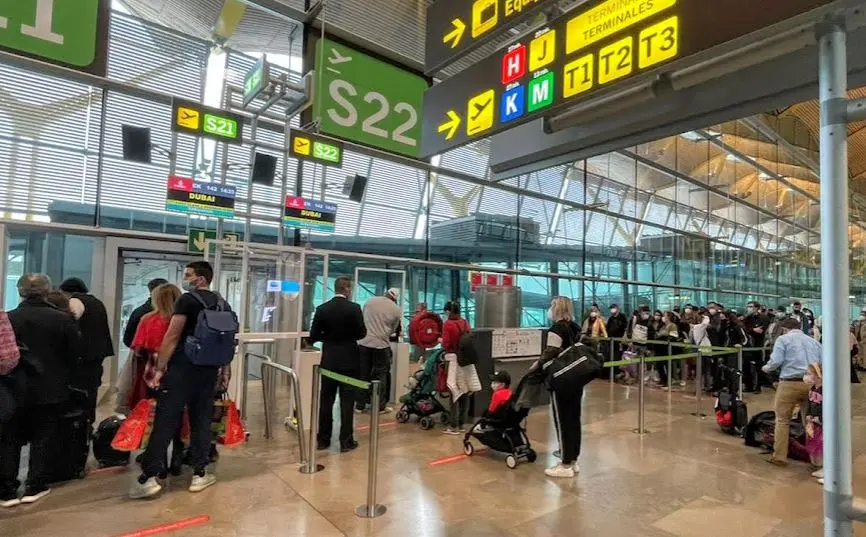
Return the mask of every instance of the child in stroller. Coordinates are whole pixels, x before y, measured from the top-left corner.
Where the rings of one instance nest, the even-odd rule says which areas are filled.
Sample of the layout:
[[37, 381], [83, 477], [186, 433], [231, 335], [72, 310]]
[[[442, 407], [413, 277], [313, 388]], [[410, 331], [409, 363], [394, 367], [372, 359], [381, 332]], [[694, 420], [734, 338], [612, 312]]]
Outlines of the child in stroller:
[[448, 412], [437, 397], [437, 395], [444, 396], [443, 390], [448, 389], [441, 387], [439, 379], [443, 376], [441, 371], [447, 371], [447, 366], [444, 360], [444, 351], [440, 350], [425, 361], [424, 368], [416, 372], [409, 380], [409, 392], [400, 399], [402, 405], [394, 417], [398, 423], [406, 423], [414, 415], [419, 417], [419, 424], [422, 429], [427, 430], [432, 429], [435, 424], [433, 416], [438, 413], [442, 423], [447, 423], [449, 416]]
[[528, 408], [517, 409], [516, 404], [527, 377], [522, 380], [513, 394], [510, 389], [511, 375], [503, 370], [490, 376], [493, 392], [490, 406], [481, 418], [469, 429], [464, 438], [464, 452], [468, 457], [476, 452], [470, 439], [474, 438], [492, 450], [508, 454], [506, 458], [506, 465], [512, 469], [516, 468], [519, 459], [525, 459], [529, 462], [534, 462], [538, 456], [532, 448], [523, 423], [529, 412]]

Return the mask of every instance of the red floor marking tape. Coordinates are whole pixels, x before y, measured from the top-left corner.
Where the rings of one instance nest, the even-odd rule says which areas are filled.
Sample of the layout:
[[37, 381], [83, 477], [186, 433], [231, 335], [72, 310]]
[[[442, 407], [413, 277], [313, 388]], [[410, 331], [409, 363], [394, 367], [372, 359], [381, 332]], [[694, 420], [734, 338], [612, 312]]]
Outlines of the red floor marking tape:
[[[464, 454], [463, 454], [459, 454], [435, 460], [429, 463], [428, 462], [428, 467], [433, 467], [450, 463], [455, 462], [461, 461], [470, 457]], [[481, 449], [476, 449], [474, 454], [480, 454], [487, 451], [486, 447]]]
[[208, 514], [195, 517], [172, 523], [165, 524], [116, 536], [117, 537], [148, 537], [154, 535], [170, 532], [194, 526], [205, 524], [210, 521]]
[[[391, 421], [387, 422], [378, 424], [380, 429], [384, 427], [393, 426], [397, 425], [397, 421]], [[370, 424], [366, 425], [363, 425], [356, 428], [355, 429], [356, 432], [364, 432], [370, 430]]]
[[129, 468], [120, 466], [122, 467], [111, 467], [94, 469], [87, 472], [87, 476], [96, 475], [108, 475], [119, 474], [127, 472]]

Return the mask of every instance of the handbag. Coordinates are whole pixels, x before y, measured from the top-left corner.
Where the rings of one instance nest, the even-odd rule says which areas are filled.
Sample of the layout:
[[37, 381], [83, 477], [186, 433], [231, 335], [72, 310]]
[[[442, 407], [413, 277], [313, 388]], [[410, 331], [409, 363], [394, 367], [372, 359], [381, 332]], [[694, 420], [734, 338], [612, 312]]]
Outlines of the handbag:
[[594, 379], [602, 368], [601, 363], [590, 349], [585, 345], [578, 343], [562, 351], [554, 358], [548, 361], [542, 366], [546, 374], [546, 382], [549, 388], [554, 391], [567, 391], [581, 388]]
[[235, 447], [244, 443], [247, 437], [247, 431], [236, 405], [235, 402], [229, 399], [223, 399], [214, 402], [214, 418], [212, 424], [212, 432], [216, 438], [217, 442], [228, 447]]

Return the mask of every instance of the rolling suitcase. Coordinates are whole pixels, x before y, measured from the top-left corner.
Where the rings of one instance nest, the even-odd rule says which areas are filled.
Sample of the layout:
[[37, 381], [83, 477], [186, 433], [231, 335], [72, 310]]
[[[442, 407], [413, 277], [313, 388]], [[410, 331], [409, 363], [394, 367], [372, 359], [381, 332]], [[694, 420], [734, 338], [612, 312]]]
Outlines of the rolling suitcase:
[[90, 450], [91, 424], [82, 405], [82, 401], [86, 401], [86, 391], [73, 389], [70, 401], [59, 420], [55, 438], [51, 445], [51, 453], [47, 481], [51, 484], [77, 479], [84, 479], [86, 470], [86, 465]]

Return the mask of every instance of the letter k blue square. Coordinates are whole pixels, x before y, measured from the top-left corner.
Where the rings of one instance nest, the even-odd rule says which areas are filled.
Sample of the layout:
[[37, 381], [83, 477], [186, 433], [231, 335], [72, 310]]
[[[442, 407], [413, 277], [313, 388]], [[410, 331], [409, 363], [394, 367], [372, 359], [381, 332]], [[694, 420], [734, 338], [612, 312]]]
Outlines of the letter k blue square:
[[519, 85], [503, 93], [501, 101], [501, 122], [506, 123], [522, 116], [525, 110], [525, 86]]

